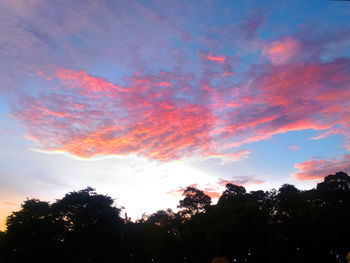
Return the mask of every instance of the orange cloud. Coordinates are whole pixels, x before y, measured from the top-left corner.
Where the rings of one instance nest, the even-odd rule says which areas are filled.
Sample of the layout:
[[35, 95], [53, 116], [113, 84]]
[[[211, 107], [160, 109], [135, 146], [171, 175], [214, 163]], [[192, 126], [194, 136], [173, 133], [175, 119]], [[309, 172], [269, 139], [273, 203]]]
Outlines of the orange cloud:
[[1, 204], [8, 206], [18, 206], [18, 204], [13, 202], [7, 201], [2, 201]]
[[307, 161], [294, 165], [295, 169], [296, 168], [300, 170], [297, 172], [292, 174], [292, 176], [299, 180], [317, 180], [322, 179], [326, 176], [334, 173], [338, 171], [343, 171], [349, 173], [350, 171], [350, 154], [347, 154], [338, 158], [334, 158], [330, 160], [317, 160]]
[[213, 199], [217, 199], [220, 198], [221, 194], [221, 192], [219, 192], [214, 188], [205, 188], [204, 191], [205, 194], [209, 196], [209, 197]]

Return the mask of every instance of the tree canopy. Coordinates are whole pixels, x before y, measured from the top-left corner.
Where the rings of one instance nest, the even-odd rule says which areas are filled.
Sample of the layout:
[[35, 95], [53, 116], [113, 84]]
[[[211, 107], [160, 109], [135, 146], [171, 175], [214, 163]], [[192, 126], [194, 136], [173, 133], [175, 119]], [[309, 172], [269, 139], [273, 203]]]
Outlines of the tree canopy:
[[179, 203], [178, 208], [181, 208], [180, 213], [184, 216], [192, 216], [197, 213], [205, 211], [205, 210], [211, 203], [211, 198], [202, 191], [194, 187], [187, 187], [184, 191], [183, 193], [184, 199], [180, 200]]
[[343, 171], [328, 176], [314, 189], [303, 191], [290, 184], [284, 184], [277, 190], [247, 192], [243, 186], [227, 184], [217, 204], [212, 205], [210, 197], [200, 190], [191, 186], [184, 189], [183, 198], [179, 201], [178, 212], [169, 209], [157, 211], [135, 222], [121, 218], [121, 210], [111, 197], [99, 194], [91, 187], [68, 193], [63, 198], [51, 203], [34, 199], [24, 200], [20, 210], [12, 213], [7, 219], [7, 230], [0, 233], [0, 262], [159, 262], [169, 263], [182, 262], [211, 262], [225, 259], [229, 262], [326, 262], [345, 262], [345, 258], [350, 249], [350, 186], [350, 177]]

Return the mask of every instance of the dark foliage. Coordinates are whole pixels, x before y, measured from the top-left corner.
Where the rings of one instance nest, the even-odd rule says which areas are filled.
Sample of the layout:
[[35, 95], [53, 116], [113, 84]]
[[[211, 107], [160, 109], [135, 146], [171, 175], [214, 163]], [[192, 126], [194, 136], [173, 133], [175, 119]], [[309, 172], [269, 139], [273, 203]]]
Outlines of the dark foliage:
[[7, 232], [0, 232], [0, 262], [160, 262], [168, 263], [183, 262], [210, 262], [215, 257], [226, 257], [229, 262], [284, 262], [288, 263], [301, 262], [346, 262], [345, 258], [350, 249], [350, 178], [344, 171], [325, 177], [324, 182], [318, 184], [316, 189], [302, 191], [289, 184], [284, 184], [279, 190], [246, 192], [244, 187], [227, 183], [225, 190], [216, 205], [211, 205], [210, 197], [203, 192], [193, 187], [186, 188], [179, 204], [180, 212], [175, 212], [170, 209], [158, 211], [136, 222], [120, 217], [121, 209], [115, 206], [113, 201], [109, 196], [99, 195], [91, 188], [69, 193], [52, 204], [34, 199], [24, 201], [20, 211], [14, 212], [7, 218]]
[[187, 187], [184, 191], [183, 196], [185, 196], [185, 198], [179, 202], [178, 208], [180, 208], [180, 214], [184, 217], [190, 218], [192, 216], [197, 213], [205, 211], [207, 207], [211, 204], [211, 198], [208, 196], [204, 194], [204, 192], [193, 187]]

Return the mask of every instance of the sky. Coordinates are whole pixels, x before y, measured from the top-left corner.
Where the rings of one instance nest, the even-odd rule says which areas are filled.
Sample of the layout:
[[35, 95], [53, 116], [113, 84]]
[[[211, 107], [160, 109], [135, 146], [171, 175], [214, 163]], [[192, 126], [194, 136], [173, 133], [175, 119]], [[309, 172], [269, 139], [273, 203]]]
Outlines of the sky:
[[99, 193], [110, 195], [132, 219], [140, 218], [142, 214], [168, 208], [175, 209], [184, 188], [191, 185], [201, 189], [216, 201], [227, 183], [242, 185], [249, 191], [253, 190], [278, 188], [285, 183], [293, 184], [301, 189], [311, 189], [327, 175], [340, 171], [350, 172], [350, 1], [249, 1], [204, 0], [200, 1], [164, 0], [141, 1], [133, 0], [48, 1], [38, 0], [1, 0], [0, 6], [0, 229], [4, 229], [5, 218], [13, 211], [20, 209], [20, 204], [29, 197], [52, 202], [69, 192], [91, 186]]

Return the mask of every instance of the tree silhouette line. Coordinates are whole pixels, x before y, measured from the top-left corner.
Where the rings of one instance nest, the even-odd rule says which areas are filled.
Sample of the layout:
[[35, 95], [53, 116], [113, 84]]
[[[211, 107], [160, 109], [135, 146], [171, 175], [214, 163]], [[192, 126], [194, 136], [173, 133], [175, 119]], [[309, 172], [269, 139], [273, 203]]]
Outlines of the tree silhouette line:
[[312, 190], [302, 191], [290, 184], [284, 184], [278, 190], [246, 192], [244, 187], [228, 183], [217, 204], [211, 206], [211, 199], [202, 191], [194, 187], [186, 187], [178, 206], [179, 211], [161, 210], [133, 222], [126, 216], [121, 215], [122, 209], [114, 205], [114, 200], [109, 196], [97, 194], [94, 189], [89, 187], [85, 189], [68, 193], [62, 198], [51, 204], [37, 199], [25, 200], [19, 211], [13, 212], [6, 220], [6, 232], [0, 232], [0, 262], [99, 262], [103, 263], [116, 262], [131, 263], [142, 262], [161, 262], [168, 263], [183, 262], [194, 263], [211, 262], [214, 257], [226, 258], [228, 262], [265, 262], [270, 263], [291, 262], [345, 262], [346, 255], [350, 250], [350, 176], [342, 171], [328, 176]]

